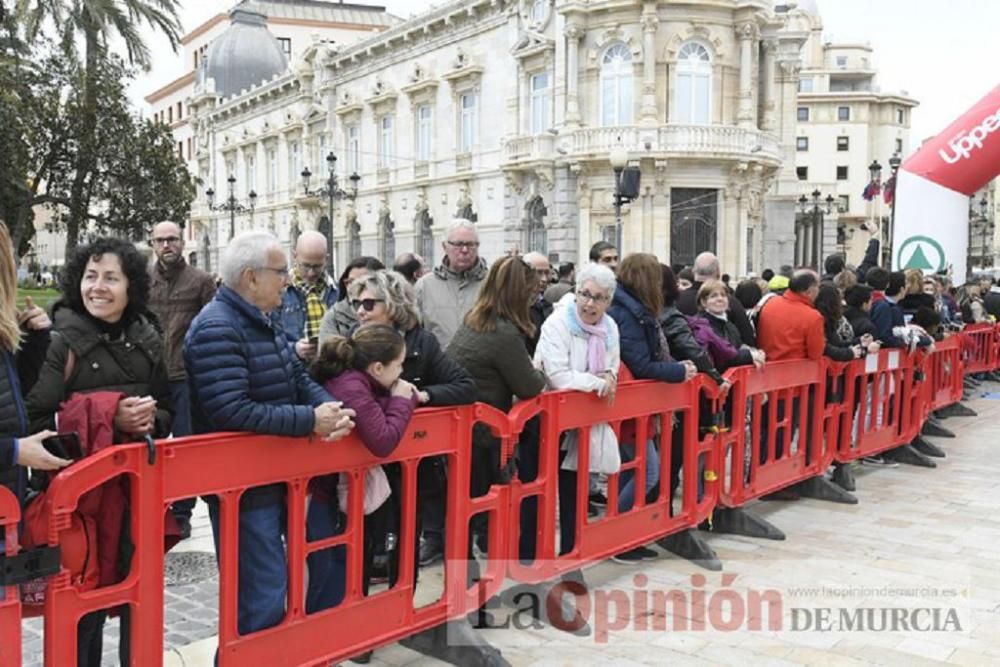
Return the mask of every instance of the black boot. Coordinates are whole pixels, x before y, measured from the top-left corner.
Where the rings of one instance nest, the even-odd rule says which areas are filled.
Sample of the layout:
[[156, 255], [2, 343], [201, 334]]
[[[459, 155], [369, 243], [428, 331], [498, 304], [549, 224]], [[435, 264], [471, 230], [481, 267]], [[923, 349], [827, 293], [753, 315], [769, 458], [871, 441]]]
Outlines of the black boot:
[[460, 667], [510, 667], [510, 663], [503, 658], [499, 650], [492, 646], [473, 630], [466, 620], [462, 618], [432, 628], [401, 640], [399, 644], [417, 652]]

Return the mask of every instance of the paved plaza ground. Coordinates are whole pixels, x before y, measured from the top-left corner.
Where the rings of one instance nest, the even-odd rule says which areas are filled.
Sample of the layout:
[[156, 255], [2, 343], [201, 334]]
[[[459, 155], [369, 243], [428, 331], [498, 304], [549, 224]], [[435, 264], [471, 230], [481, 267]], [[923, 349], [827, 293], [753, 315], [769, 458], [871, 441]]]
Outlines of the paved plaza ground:
[[[892, 468], [863, 466], [857, 469], [858, 506], [840, 505], [814, 500], [754, 504], [753, 509], [787, 533], [787, 540], [779, 542], [711, 535], [707, 538], [726, 567], [723, 573], [710, 573], [664, 552], [660, 559], [633, 566], [607, 562], [586, 571], [592, 603], [613, 609], [603, 620], [591, 620], [596, 630], [621, 626], [603, 636], [575, 637], [551, 628], [483, 631], [513, 665], [648, 664], [871, 664], [916, 666], [938, 664], [979, 665], [1000, 662], [1000, 498], [994, 491], [1000, 470], [1000, 401], [979, 397], [966, 403], [980, 413], [978, 418], [952, 418], [943, 423], [959, 437], [933, 440], [948, 452], [935, 471], [902, 465]], [[168, 562], [166, 617], [166, 665], [210, 666], [214, 645], [218, 582], [211, 559], [212, 545], [204, 504], [199, 503], [193, 537], [175, 549]], [[376, 650], [372, 665], [431, 665], [440, 663], [397, 645]], [[25, 628], [25, 665], [40, 664], [41, 622], [34, 618]], [[688, 606], [656, 608], [654, 592], [683, 592]], [[117, 621], [108, 624], [105, 664], [116, 664]], [[879, 623], [878, 615], [891, 607], [905, 610], [904, 626]], [[696, 589], [705, 594], [704, 630], [697, 627]], [[779, 598], [778, 628], [771, 629], [770, 607], [759, 600]], [[503, 606], [495, 612], [500, 623], [511, 610]], [[1000, 388], [985, 384], [979, 393]]]

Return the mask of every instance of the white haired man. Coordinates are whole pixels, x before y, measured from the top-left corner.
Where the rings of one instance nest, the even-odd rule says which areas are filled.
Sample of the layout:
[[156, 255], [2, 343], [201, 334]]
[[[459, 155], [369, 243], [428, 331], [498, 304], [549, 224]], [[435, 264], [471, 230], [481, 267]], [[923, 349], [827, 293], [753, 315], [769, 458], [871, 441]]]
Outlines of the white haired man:
[[[219, 266], [223, 282], [213, 300], [194, 319], [185, 340], [184, 356], [191, 392], [192, 425], [194, 433], [233, 431], [299, 437], [315, 434], [331, 441], [345, 437], [353, 427], [354, 411], [343, 408], [310, 377], [270, 315], [280, 307], [290, 271], [278, 239], [267, 232], [248, 232], [235, 237], [225, 249]], [[283, 537], [286, 533], [284, 484], [275, 484], [247, 490], [242, 497], [239, 521], [238, 629], [241, 635], [277, 625], [285, 615], [288, 581]], [[306, 607], [311, 612], [336, 605], [344, 588], [329, 580], [344, 574], [331, 562], [313, 558], [309, 560], [310, 578]], [[306, 521], [309, 540], [333, 536], [335, 523], [328, 503], [311, 503]], [[208, 503], [217, 551], [219, 542], [219, 503], [214, 497]], [[317, 576], [320, 566], [325, 576]]]

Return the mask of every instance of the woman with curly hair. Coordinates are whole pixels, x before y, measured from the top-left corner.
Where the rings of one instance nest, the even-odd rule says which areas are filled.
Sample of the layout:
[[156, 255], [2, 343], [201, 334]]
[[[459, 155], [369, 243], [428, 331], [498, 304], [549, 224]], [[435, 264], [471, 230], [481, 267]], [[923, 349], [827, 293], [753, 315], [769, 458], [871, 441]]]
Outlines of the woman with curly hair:
[[[87, 245], [80, 246], [67, 262], [61, 281], [62, 299], [53, 306], [54, 333], [39, 378], [26, 399], [28, 414], [33, 429], [53, 428], [62, 403], [73, 394], [97, 392], [119, 392], [123, 394], [113, 418], [115, 443], [131, 442], [149, 435], [155, 438], [168, 437], [171, 427], [170, 392], [164, 359], [162, 337], [147, 314], [150, 281], [146, 260], [131, 243], [116, 238], [100, 238]], [[78, 665], [101, 665], [102, 639], [107, 610], [85, 614], [78, 627]], [[121, 611], [122, 625], [121, 655], [123, 664], [127, 662], [127, 636], [128, 616], [126, 607]], [[128, 572], [129, 564], [119, 562], [118, 581]]]

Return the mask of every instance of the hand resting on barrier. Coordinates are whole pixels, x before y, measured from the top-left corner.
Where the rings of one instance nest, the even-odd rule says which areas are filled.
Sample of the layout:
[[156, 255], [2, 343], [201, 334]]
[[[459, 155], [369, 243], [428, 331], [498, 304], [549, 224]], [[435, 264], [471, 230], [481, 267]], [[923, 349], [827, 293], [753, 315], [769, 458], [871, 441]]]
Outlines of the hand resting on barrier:
[[343, 408], [341, 402], [326, 402], [314, 408], [315, 422], [313, 432], [327, 441], [335, 441], [347, 436], [354, 427], [354, 423], [352, 419], [355, 415], [355, 411], [348, 408]]

